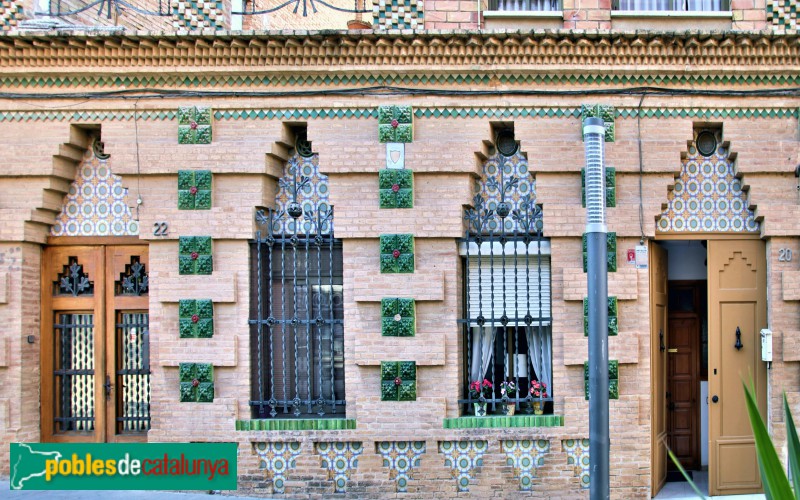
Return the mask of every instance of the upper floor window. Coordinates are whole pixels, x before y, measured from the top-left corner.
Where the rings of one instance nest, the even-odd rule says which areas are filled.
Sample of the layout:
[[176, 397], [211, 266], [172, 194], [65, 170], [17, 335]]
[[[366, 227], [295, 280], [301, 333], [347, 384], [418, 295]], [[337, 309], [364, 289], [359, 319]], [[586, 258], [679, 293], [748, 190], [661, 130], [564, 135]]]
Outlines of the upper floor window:
[[698, 11], [715, 12], [730, 11], [730, 0], [614, 0], [613, 7], [616, 10], [633, 11]]
[[520, 11], [562, 11], [561, 0], [489, 0], [488, 10], [493, 11], [505, 11], [509, 12]]

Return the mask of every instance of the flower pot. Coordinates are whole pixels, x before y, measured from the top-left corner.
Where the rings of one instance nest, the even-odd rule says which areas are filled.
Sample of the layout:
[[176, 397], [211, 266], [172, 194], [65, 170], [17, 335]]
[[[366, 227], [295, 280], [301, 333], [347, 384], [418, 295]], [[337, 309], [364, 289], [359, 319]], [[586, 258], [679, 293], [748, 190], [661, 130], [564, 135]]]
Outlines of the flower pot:
[[371, 29], [372, 25], [366, 21], [360, 20], [347, 20], [347, 26], [349, 30], [360, 30]]
[[542, 403], [541, 401], [533, 401], [533, 407], [535, 416], [536, 415], [541, 415], [543, 414], [543, 410]]
[[479, 403], [473, 403], [475, 416], [486, 416], [487, 412], [486, 411], [486, 403], [482, 403], [478, 402]]
[[512, 416], [515, 415], [515, 404], [513, 403], [508, 403], [507, 406], [507, 414], [508, 416]]

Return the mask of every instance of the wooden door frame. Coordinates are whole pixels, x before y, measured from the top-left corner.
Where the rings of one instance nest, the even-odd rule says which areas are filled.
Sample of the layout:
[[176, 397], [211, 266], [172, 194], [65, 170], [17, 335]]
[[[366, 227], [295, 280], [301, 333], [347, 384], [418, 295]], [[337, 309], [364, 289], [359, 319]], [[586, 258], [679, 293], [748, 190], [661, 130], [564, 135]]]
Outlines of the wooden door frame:
[[[666, 250], [659, 246], [652, 240], [649, 247], [650, 256], [649, 261], [649, 288], [650, 298], [649, 309], [650, 319], [651, 417], [651, 496], [655, 496], [665, 484], [667, 467], [666, 438], [666, 403], [664, 395], [657, 395], [659, 383], [666, 384], [666, 374], [656, 374], [657, 371], [663, 372], [666, 368], [666, 342], [668, 342], [667, 317], [668, 297], [667, 293], [668, 269], [668, 258]], [[659, 318], [655, 273], [656, 251], [664, 253], [663, 257], [665, 268], [664, 284], [665, 288], [661, 298], [663, 310]], [[659, 422], [664, 422], [664, 430], [660, 433]], [[658, 322], [660, 317], [663, 324]], [[655, 369], [660, 366], [660, 370]]]
[[[108, 362], [107, 337], [115, 334], [115, 314], [106, 314], [107, 304], [114, 302], [108, 298], [114, 294], [113, 279], [107, 288], [108, 280], [114, 277], [112, 267], [107, 261], [112, 249], [124, 246], [145, 248], [149, 254], [149, 243], [136, 237], [50, 237], [42, 250], [40, 281], [41, 308], [40, 313], [40, 432], [42, 442], [88, 442], [82, 435], [59, 435], [56, 431], [54, 419], [55, 390], [53, 376], [55, 362], [53, 340], [53, 310], [68, 311], [70, 302], [78, 302], [71, 298], [54, 298], [51, 292], [53, 280], [61, 271], [54, 259], [48, 256], [51, 252], [60, 254], [68, 247], [93, 255], [93, 259], [102, 263], [93, 262], [94, 290], [91, 300], [87, 297], [82, 301], [92, 300], [93, 306], [94, 341], [95, 401], [95, 428], [89, 442], [104, 442], [108, 440], [114, 422], [109, 422], [106, 398], [102, 381], [108, 375], [115, 379], [115, 364]], [[112, 441], [146, 441], [146, 437], [126, 437]], [[115, 392], [109, 400], [112, 405], [117, 401]], [[87, 307], [75, 307], [85, 311]]]

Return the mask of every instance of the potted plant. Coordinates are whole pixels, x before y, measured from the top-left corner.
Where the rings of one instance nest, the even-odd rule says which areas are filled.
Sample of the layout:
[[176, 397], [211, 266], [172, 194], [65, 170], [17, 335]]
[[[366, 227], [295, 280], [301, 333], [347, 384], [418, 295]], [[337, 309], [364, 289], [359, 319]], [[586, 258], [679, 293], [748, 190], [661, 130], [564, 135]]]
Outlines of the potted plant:
[[486, 416], [486, 399], [492, 397], [493, 385], [488, 379], [483, 379], [483, 381], [478, 380], [471, 382], [469, 388], [470, 398], [478, 400], [479, 401], [473, 403], [476, 416]]
[[546, 383], [535, 380], [531, 382], [531, 386], [530, 393], [533, 397], [540, 399], [533, 401], [534, 414], [539, 415], [543, 414], [542, 398], [547, 398], [548, 396]]
[[[500, 385], [500, 391], [501, 397], [506, 397], [510, 399], [516, 398], [518, 390], [518, 387], [514, 381], [503, 381]], [[507, 415], [511, 416], [515, 414], [515, 408], [516, 404], [513, 402], [507, 402]]]

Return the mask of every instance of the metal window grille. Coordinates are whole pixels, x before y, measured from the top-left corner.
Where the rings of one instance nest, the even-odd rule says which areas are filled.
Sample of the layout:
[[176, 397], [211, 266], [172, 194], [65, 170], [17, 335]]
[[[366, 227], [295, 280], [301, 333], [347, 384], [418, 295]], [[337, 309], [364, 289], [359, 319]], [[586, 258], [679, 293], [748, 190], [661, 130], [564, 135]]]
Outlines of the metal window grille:
[[149, 316], [148, 312], [118, 312], [116, 325], [117, 333], [117, 344], [116, 377], [117, 395], [116, 430], [118, 434], [147, 432], [150, 428], [150, 378], [149, 355], [149, 336], [148, 332]]
[[[508, 412], [508, 405], [539, 401], [542, 405], [552, 400], [553, 389], [551, 385], [552, 361], [550, 279], [550, 244], [542, 235], [542, 211], [535, 199], [534, 186], [529, 177], [526, 159], [519, 152], [514, 157], [492, 156], [484, 166], [485, 182], [481, 185], [471, 208], [465, 212], [468, 228], [459, 246], [464, 264], [465, 315], [460, 321], [465, 344], [464, 397], [459, 403], [488, 405], [487, 411], [504, 414]], [[546, 392], [540, 389], [535, 395], [531, 391], [533, 381], [547, 384]], [[504, 390], [510, 382], [517, 388], [516, 395]], [[478, 390], [471, 389], [476, 381], [480, 384]]]
[[76, 431], [92, 432], [95, 427], [95, 378], [94, 315], [90, 313], [58, 313], [54, 328], [54, 342], [55, 364], [54, 376], [55, 410], [55, 428], [58, 433]]
[[345, 401], [344, 374], [343, 290], [341, 242], [334, 237], [333, 208], [326, 204], [327, 180], [316, 171], [317, 159], [302, 158], [296, 155], [287, 167], [288, 176], [282, 179], [277, 209], [257, 212], [256, 218], [260, 228], [251, 244], [251, 278], [254, 285], [251, 298], [252, 405], [254, 418], [313, 415], [323, 416], [342, 412]]

